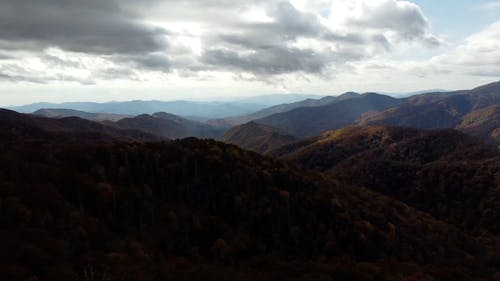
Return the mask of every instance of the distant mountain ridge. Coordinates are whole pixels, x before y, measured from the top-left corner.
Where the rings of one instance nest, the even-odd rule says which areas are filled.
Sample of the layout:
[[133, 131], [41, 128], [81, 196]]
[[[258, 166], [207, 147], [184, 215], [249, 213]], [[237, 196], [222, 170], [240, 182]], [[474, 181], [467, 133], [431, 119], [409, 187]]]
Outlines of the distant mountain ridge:
[[76, 117], [56, 118], [50, 118], [18, 113], [10, 110], [0, 109], [0, 138], [2, 142], [12, 143], [38, 141], [52, 141], [56, 143], [101, 143], [119, 141], [139, 142], [150, 141], [158, 141], [163, 139], [161, 137], [138, 130], [126, 130]]
[[[354, 93], [347, 93], [338, 97], [327, 97], [317, 100], [307, 100], [300, 102], [275, 106], [245, 116], [233, 117], [220, 120], [210, 120], [210, 122], [227, 126], [251, 121], [276, 128], [296, 137], [311, 137], [329, 130], [333, 130], [353, 125], [382, 125], [429, 129], [455, 128], [493, 142], [498, 142], [500, 131], [498, 124], [493, 114], [482, 114], [483, 118], [494, 118], [489, 122], [480, 122], [489, 128], [471, 130], [463, 128], [462, 124], [468, 115], [487, 107], [500, 104], [500, 82], [480, 86], [473, 89], [448, 92], [436, 92], [420, 94], [405, 98], [396, 98], [375, 93], [358, 94]], [[484, 133], [485, 129], [490, 133]]]
[[9, 107], [8, 109], [23, 113], [30, 113], [45, 108], [62, 108], [88, 112], [91, 113], [100, 113], [128, 115], [152, 114], [158, 112], [167, 112], [185, 117], [192, 117], [204, 119], [222, 118], [232, 116], [249, 114], [266, 107], [264, 105], [233, 102], [202, 102], [180, 101], [148, 101], [136, 100], [134, 101], [99, 103], [89, 102], [72, 102], [56, 104], [54, 103], [37, 103], [29, 105]]
[[246, 97], [239, 98], [233, 99], [229, 99], [229, 101], [242, 103], [257, 104], [264, 105], [270, 107], [277, 105], [298, 102], [308, 99], [319, 99], [325, 96], [322, 95], [303, 94], [270, 94], [266, 95], [262, 95]]
[[78, 117], [81, 118], [94, 121], [110, 121], [115, 122], [121, 119], [126, 118], [131, 116], [126, 115], [103, 113], [92, 113], [81, 111], [69, 109], [59, 109], [45, 108], [36, 111], [32, 113], [34, 115], [52, 118]]
[[[414, 95], [406, 98], [396, 98], [375, 93], [360, 94], [351, 92], [338, 96], [328, 96], [318, 99], [308, 99], [297, 102], [281, 104], [265, 108], [261, 105], [232, 102], [195, 102], [177, 101], [173, 102], [145, 101], [116, 102], [106, 103], [64, 103], [69, 107], [80, 107], [90, 110], [86, 112], [72, 109], [40, 109], [35, 114], [58, 118], [68, 116], [76, 116], [96, 121], [117, 121], [127, 116], [115, 112], [128, 112], [137, 117], [130, 117], [120, 125], [128, 128], [141, 129], [172, 138], [185, 137], [189, 136], [215, 138], [221, 137], [224, 131], [234, 126], [254, 122], [277, 129], [286, 135], [302, 138], [315, 136], [327, 131], [353, 125], [382, 125], [428, 129], [455, 128], [498, 144], [500, 136], [495, 110], [486, 111], [482, 110], [500, 103], [500, 82], [480, 86], [474, 89], [448, 92], [434, 92]], [[154, 114], [158, 112], [167, 112], [174, 115], [159, 120]], [[276, 100], [279, 95], [261, 96], [262, 100]], [[18, 109], [28, 110], [41, 105], [47, 106], [51, 104], [35, 104]], [[301, 95], [285, 95], [286, 98], [297, 98]], [[226, 117], [235, 112], [239, 113], [232, 117]], [[491, 118], [491, 120], [478, 120], [483, 118]], [[464, 124], [474, 122], [474, 130], [471, 124]], [[182, 116], [179, 120], [175, 115]]]
[[[459, 91], [453, 92], [421, 95], [408, 98], [401, 106], [391, 108], [384, 111], [378, 112], [365, 116], [359, 120], [358, 125], [386, 125], [428, 129], [459, 128], [469, 133], [484, 137], [484, 134], [477, 130], [468, 129], [463, 123], [472, 122], [470, 119], [477, 119], [478, 115], [484, 118], [491, 118], [491, 121], [485, 120], [481, 121], [481, 124], [488, 126], [490, 131], [495, 131], [499, 126], [496, 105], [500, 105], [500, 82], [485, 85], [468, 91]], [[489, 114], [482, 110], [491, 106]], [[475, 126], [479, 126], [477, 121]]]
[[126, 118], [117, 121], [114, 125], [123, 129], [132, 129], [144, 131], [148, 133], [171, 139], [176, 139], [189, 137], [208, 138], [220, 138], [226, 129], [190, 120], [171, 114], [163, 112], [159, 112], [151, 115], [145, 114], [139, 115], [134, 117]]
[[304, 107], [300, 107], [287, 112], [279, 113], [255, 120], [255, 122], [278, 128], [298, 137], [309, 137], [317, 135], [325, 131], [337, 129], [354, 124], [360, 118], [366, 113], [380, 111], [402, 104], [402, 100], [387, 96], [374, 93], [367, 93], [365, 94], [345, 99], [322, 106]]
[[348, 92], [343, 94], [339, 96], [327, 96], [319, 99], [315, 99], [309, 98], [302, 101], [292, 103], [282, 104], [266, 108], [251, 114], [243, 116], [228, 117], [223, 119], [209, 120], [210, 123], [228, 126], [232, 126], [239, 125], [255, 120], [263, 118], [278, 113], [286, 112], [297, 108], [304, 107], [312, 107], [326, 105], [336, 102], [352, 98], [356, 98], [361, 96], [360, 94], [352, 92]]

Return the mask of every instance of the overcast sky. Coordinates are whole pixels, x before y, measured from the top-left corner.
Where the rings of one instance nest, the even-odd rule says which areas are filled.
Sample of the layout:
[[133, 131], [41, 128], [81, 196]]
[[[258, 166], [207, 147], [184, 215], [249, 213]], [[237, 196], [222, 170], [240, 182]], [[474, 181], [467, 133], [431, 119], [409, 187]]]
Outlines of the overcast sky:
[[98, 101], [144, 99], [190, 99], [245, 96], [276, 93], [299, 93], [335, 95], [348, 91], [406, 92], [429, 89], [464, 89], [500, 79], [500, 2], [460, 0], [422, 0], [418, 1], [372, 0], [163, 0], [0, 0], [0, 105], [24, 104], [39, 101]]

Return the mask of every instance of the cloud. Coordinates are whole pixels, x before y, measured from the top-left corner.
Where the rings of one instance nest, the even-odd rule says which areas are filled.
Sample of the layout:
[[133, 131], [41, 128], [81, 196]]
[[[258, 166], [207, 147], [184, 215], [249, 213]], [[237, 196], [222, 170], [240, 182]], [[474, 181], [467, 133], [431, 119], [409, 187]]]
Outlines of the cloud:
[[247, 53], [240, 53], [233, 51], [218, 49], [207, 51], [203, 56], [202, 61], [215, 67], [230, 70], [243, 71], [260, 75], [274, 75], [295, 72], [316, 73], [321, 73], [329, 59], [322, 54], [318, 54], [312, 50], [294, 48], [276, 47], [271, 47], [267, 48], [262, 48], [255, 52]]
[[419, 79], [421, 84], [429, 83], [429, 89], [438, 85], [443, 88], [448, 88], [453, 85], [460, 85], [464, 88], [480, 84], [497, 80], [500, 75], [500, 22], [496, 22], [487, 27], [483, 30], [470, 36], [461, 44], [446, 51], [445, 53], [434, 56], [424, 60], [400, 60], [384, 57], [372, 59], [368, 59], [360, 63], [355, 69], [356, 74], [363, 77], [368, 81], [389, 81], [394, 84], [402, 82], [399, 81], [415, 81], [415, 78]]
[[446, 70], [451, 73], [464, 74], [478, 76], [485, 76], [500, 77], [500, 21], [490, 25], [482, 31], [475, 34], [467, 38], [463, 44], [459, 45], [456, 49], [449, 53], [433, 58], [430, 63], [435, 69]]
[[429, 22], [418, 6], [406, 1], [385, 0], [381, 1], [374, 0], [368, 1], [353, 0], [351, 1], [334, 1], [327, 13], [325, 2], [318, 1], [315, 6], [324, 8], [316, 13], [306, 10], [312, 6], [304, 6], [304, 10], [300, 10], [289, 2], [268, 3], [265, 7], [266, 22], [260, 21], [239, 23], [228, 30], [214, 28], [212, 35], [204, 39], [211, 48], [207, 48], [201, 58], [203, 63], [225, 70], [249, 73], [268, 80], [268, 75], [279, 75], [291, 73], [303, 73], [329, 77], [332, 71], [340, 71], [343, 67], [350, 68], [347, 64], [388, 52], [405, 42], [418, 42], [425, 46], [438, 46], [441, 41], [431, 34]]
[[16, 83], [21, 82], [26, 82], [38, 84], [48, 84], [55, 81], [76, 82], [80, 84], [85, 85], [95, 84], [95, 81], [90, 77], [86, 77], [79, 75], [74, 75], [69, 73], [59, 72], [52, 72], [48, 73], [46, 72], [42, 72], [36, 69], [29, 67], [20, 66], [16, 64], [12, 64], [8, 65], [2, 65], [0, 68], [0, 81], [7, 81]]
[[0, 2], [0, 40], [16, 45], [17, 49], [27, 45], [29, 49], [38, 48], [57, 47], [68, 51], [97, 54], [136, 53], [145, 53], [164, 49], [166, 45], [165, 37], [168, 33], [164, 29], [141, 23], [140, 18], [126, 11], [113, 0], [88, 0], [84, 1], [72, 0], [48, 0], [44, 1], [30, 0], [7, 0]]
[[362, 0], [353, 0], [349, 1], [335, 0], [333, 14], [337, 11], [340, 16], [331, 18], [333, 23], [344, 27], [358, 30], [358, 32], [373, 33], [386, 36], [393, 44], [402, 41], [417, 41], [429, 46], [435, 46], [440, 44], [440, 40], [431, 33], [430, 22], [424, 15], [419, 6], [414, 3], [408, 1], [386, 0], [374, 0], [370, 1]]
[[10, 57], [12, 53], [23, 51], [16, 60], [18, 68], [12, 68], [13, 61], [0, 59], [0, 69], [9, 70], [2, 72], [5, 76], [17, 81], [34, 81], [43, 80], [44, 74], [48, 81], [74, 81], [87, 84], [91, 81], [97, 83], [101, 80], [126, 79], [136, 80], [151, 73], [154, 78], [158, 72], [166, 75], [195, 76], [197, 72], [204, 74], [229, 73], [236, 77], [249, 77], [256, 80], [268, 81], [272, 77], [282, 81], [282, 76], [292, 74], [321, 77], [330, 77], [336, 72], [351, 71], [353, 64], [391, 52], [406, 44], [419, 44], [426, 47], [433, 47], [440, 44], [440, 40], [432, 34], [429, 21], [417, 5], [408, 1], [386, 0], [314, 0], [310, 1], [252, 0], [147, 0], [143, 1], [121, 0], [5, 0], [0, 3], [0, 51]]

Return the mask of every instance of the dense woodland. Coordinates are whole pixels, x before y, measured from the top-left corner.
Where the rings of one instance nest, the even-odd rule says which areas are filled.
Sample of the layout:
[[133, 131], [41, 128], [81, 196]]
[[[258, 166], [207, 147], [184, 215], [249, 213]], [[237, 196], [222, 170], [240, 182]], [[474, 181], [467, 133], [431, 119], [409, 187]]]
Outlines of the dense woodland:
[[433, 276], [442, 280], [465, 280], [493, 276], [498, 262], [495, 237], [486, 235], [478, 239], [454, 227], [399, 202], [364, 189], [354, 189], [287, 163], [212, 141], [187, 139], [180, 141], [144, 144], [122, 143], [102, 145], [77, 146], [26, 144], [20, 147], [12, 147], [1, 156], [1, 210], [2, 280], [22, 280], [31, 276], [44, 280], [84, 279], [90, 271], [120, 280], [163, 280], [185, 278], [219, 279], [224, 276], [230, 280], [240, 275], [257, 280], [285, 278], [309, 280], [305, 275], [312, 274], [321, 280], [396, 280], [411, 276]]
[[[227, 139], [253, 150], [267, 152], [266, 156], [213, 140], [190, 138], [179, 140], [169, 140], [153, 135], [154, 129], [146, 131], [89, 121], [74, 117], [53, 119], [0, 110], [0, 280], [101, 281], [130, 280], [362, 280], [413, 281], [500, 280], [500, 154], [497, 147], [455, 130], [427, 130], [380, 126], [358, 126], [327, 132], [317, 137], [299, 140], [271, 127], [249, 122], [226, 133]], [[471, 115], [465, 119], [472, 129], [495, 127], [480, 116], [496, 116], [495, 110], [486, 109], [485, 113]], [[155, 116], [173, 122], [187, 122], [174, 116]], [[191, 122], [194, 129], [206, 129]]]
[[[355, 187], [346, 180], [335, 180], [316, 172], [306, 170], [291, 162], [285, 162], [210, 140], [187, 139], [178, 141], [142, 143], [114, 140], [77, 144], [69, 142], [61, 133], [42, 129], [31, 136], [28, 130], [1, 143], [0, 170], [1, 280], [156, 280], [233, 280], [237, 278], [253, 280], [450, 280], [491, 279], [498, 275], [498, 240], [494, 229], [478, 234], [450, 221], [440, 220], [411, 206], [361, 187]], [[9, 131], [9, 125], [3, 124], [5, 132]]]
[[500, 235], [500, 154], [497, 148], [482, 142], [457, 131], [449, 130], [422, 131], [410, 129], [379, 127], [352, 127], [327, 133], [320, 137], [280, 148], [272, 153], [283, 158], [294, 160], [309, 168], [321, 171], [335, 179], [357, 186], [365, 187], [403, 201], [416, 208], [455, 225], [474, 235], [480, 235], [486, 230], [496, 235]]

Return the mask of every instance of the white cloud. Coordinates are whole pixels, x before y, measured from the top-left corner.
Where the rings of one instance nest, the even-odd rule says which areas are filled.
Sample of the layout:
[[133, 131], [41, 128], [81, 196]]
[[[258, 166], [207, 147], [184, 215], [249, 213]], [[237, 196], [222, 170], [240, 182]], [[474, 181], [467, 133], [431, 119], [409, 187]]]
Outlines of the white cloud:
[[[110, 29], [95, 31], [88, 23], [80, 29], [74, 23], [66, 27], [70, 30], [57, 29], [61, 36], [25, 33], [20, 32], [26, 27], [26, 21], [9, 18], [13, 30], [0, 32], [0, 84], [5, 85], [23, 85], [37, 83], [55, 85], [73, 83], [100, 85], [104, 87], [120, 85], [139, 87], [160, 87], [189, 92], [203, 91], [220, 92], [284, 91], [335, 94], [350, 90], [375, 90], [395, 91], [399, 89], [416, 90], [427, 87], [449, 88], [438, 83], [452, 83], [457, 86], [500, 77], [500, 23], [496, 23], [468, 38], [458, 46], [434, 47], [442, 46], [441, 37], [434, 34], [430, 22], [418, 5], [410, 1], [394, 0], [292, 0], [288, 1], [270, 0], [154, 0], [140, 1], [122, 0], [118, 8], [110, 5], [116, 1], [104, 0], [104, 11], [112, 14]], [[85, 52], [84, 46], [114, 30], [121, 32], [130, 27], [136, 37], [129, 41], [114, 35]], [[431, 49], [442, 53], [417, 62], [412, 54], [423, 49]], [[39, 15], [33, 19], [42, 23], [39, 32], [50, 30], [50, 20]], [[99, 18], [101, 11], [89, 8], [93, 17]], [[490, 2], [487, 9], [496, 8], [500, 2]], [[104, 19], [94, 23], [102, 28]], [[56, 19], [56, 23], [63, 24], [66, 19]], [[26, 4], [37, 0], [18, 0]], [[141, 36], [152, 45], [144, 45]], [[54, 5], [56, 0], [46, 0]]]
[[500, 21], [492, 24], [482, 31], [467, 38], [464, 43], [460, 45], [452, 52], [435, 57], [428, 64], [441, 71], [458, 74], [466, 74], [476, 76], [487, 76], [500, 77]]

